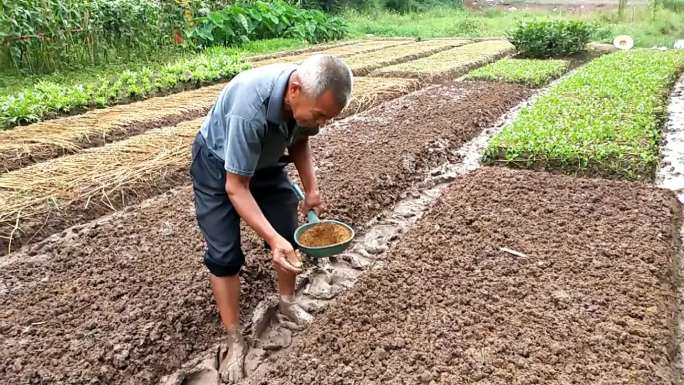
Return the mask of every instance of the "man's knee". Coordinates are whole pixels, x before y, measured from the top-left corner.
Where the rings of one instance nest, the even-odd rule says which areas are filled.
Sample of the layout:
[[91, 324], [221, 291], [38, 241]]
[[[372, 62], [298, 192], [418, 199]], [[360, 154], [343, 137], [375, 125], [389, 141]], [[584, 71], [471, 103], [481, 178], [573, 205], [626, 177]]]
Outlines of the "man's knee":
[[210, 254], [208, 250], [204, 257], [204, 263], [212, 275], [219, 277], [233, 276], [238, 274], [244, 264], [244, 254], [240, 251], [235, 251], [228, 253], [224, 253], [218, 256]]

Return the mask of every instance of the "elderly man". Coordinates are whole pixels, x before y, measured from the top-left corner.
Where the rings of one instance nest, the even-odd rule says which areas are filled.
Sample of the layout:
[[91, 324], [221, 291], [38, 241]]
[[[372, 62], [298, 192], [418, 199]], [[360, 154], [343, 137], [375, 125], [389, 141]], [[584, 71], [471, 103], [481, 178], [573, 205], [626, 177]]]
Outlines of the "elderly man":
[[349, 67], [338, 58], [328, 55], [314, 55], [299, 65], [275, 64], [243, 72], [229, 82], [205, 120], [193, 145], [191, 170], [198, 223], [207, 244], [204, 262], [208, 269], [213, 292], [223, 324], [228, 335], [228, 353], [220, 368], [224, 380], [234, 383], [243, 378], [243, 366], [246, 349], [239, 330], [239, 305], [240, 285], [238, 274], [244, 263], [244, 256], [240, 244], [240, 217], [264, 240], [270, 249], [273, 265], [277, 273], [281, 312], [294, 323], [302, 325], [311, 317], [294, 302], [295, 277], [300, 271], [301, 262], [293, 238], [297, 223], [298, 200], [291, 187], [284, 166], [291, 159], [298, 172], [306, 195], [302, 210], [322, 211], [322, 204], [308, 141], [309, 136], [315, 135], [323, 124], [340, 113], [350, 100], [353, 78]]

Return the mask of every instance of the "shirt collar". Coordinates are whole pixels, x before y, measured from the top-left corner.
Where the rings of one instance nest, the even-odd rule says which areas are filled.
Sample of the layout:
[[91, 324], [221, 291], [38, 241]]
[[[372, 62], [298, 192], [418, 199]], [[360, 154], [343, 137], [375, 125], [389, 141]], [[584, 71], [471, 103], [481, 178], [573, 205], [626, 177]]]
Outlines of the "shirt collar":
[[273, 123], [280, 125], [286, 123], [282, 113], [284, 96], [288, 85], [291, 74], [297, 69], [294, 66], [281, 72], [276, 81], [269, 97], [266, 115], [267, 120]]

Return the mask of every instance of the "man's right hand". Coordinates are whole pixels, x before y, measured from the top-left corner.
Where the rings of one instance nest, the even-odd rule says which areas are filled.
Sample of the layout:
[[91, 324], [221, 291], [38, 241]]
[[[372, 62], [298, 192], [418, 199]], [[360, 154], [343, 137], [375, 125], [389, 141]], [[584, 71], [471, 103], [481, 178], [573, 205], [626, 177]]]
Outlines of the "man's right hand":
[[278, 236], [275, 241], [269, 244], [272, 252], [272, 262], [275, 268], [283, 270], [294, 274], [298, 274], [302, 272], [302, 263], [300, 255], [296, 252], [291, 244], [281, 236]]

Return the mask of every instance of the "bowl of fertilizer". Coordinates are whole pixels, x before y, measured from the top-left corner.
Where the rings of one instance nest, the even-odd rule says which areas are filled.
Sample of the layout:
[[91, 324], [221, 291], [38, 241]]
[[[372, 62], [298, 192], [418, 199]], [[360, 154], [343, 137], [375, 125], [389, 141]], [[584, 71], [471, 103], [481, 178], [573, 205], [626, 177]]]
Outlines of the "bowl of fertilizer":
[[[314, 211], [312, 210], [307, 213], [308, 223], [302, 225], [297, 228], [294, 235], [295, 241], [300, 250], [308, 255], [316, 257], [326, 257], [341, 253], [348, 248], [355, 236], [354, 230], [348, 225], [342, 222], [334, 220], [320, 220]], [[301, 201], [304, 195], [299, 186], [293, 184], [293, 189]]]

